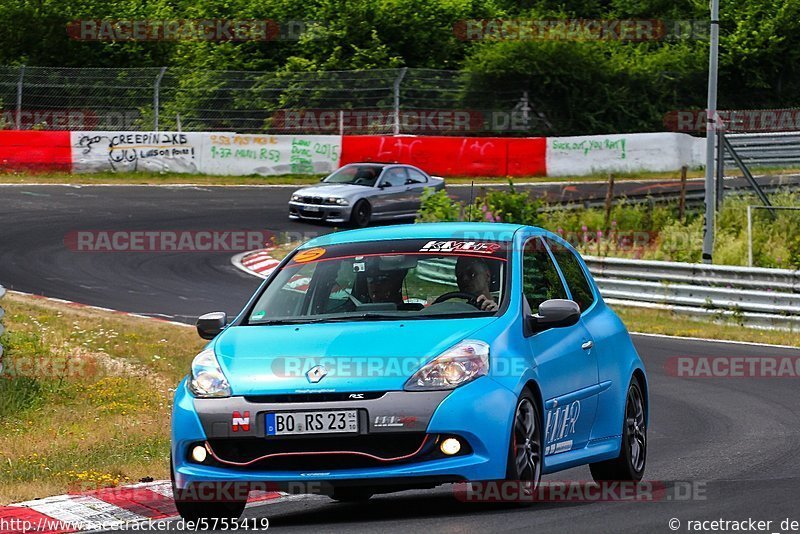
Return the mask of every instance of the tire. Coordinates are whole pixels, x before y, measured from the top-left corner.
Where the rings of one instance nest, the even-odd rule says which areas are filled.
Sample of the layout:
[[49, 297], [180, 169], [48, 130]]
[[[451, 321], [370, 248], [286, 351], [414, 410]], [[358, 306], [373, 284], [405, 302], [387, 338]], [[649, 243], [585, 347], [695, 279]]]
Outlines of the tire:
[[353, 227], [362, 228], [368, 226], [371, 220], [371, 206], [367, 200], [361, 199], [353, 207], [351, 214], [350, 222]]
[[543, 448], [542, 419], [538, 404], [530, 392], [526, 388], [520, 396], [516, 404], [509, 443], [506, 482], [520, 483], [520, 497], [527, 496], [534, 496], [540, 484], [543, 464]]
[[647, 450], [646, 425], [644, 416], [645, 404], [641, 386], [636, 378], [633, 378], [627, 391], [622, 433], [621, 448], [618, 458], [606, 461], [590, 464], [590, 470], [595, 481], [641, 481], [645, 470]]
[[177, 488], [175, 480], [172, 458], [170, 460], [170, 473], [171, 477], [174, 502], [179, 515], [186, 521], [196, 521], [204, 519], [210, 520], [215, 519], [229, 519], [231, 520], [240, 518], [245, 508], [247, 501], [246, 499], [226, 502], [210, 502], [199, 500], [188, 500], [184, 491]]
[[368, 500], [373, 496], [373, 492], [369, 488], [363, 487], [335, 487], [331, 493], [330, 498], [336, 501], [343, 502], [364, 502]]

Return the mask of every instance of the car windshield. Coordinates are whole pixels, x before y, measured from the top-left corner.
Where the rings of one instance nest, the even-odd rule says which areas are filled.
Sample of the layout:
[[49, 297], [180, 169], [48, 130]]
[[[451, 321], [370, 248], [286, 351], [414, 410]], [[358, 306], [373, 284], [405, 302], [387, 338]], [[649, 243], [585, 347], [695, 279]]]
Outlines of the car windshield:
[[248, 315], [248, 324], [273, 324], [368, 320], [389, 320], [481, 316], [494, 315], [502, 308], [506, 294], [508, 247], [504, 242], [453, 240], [414, 240], [408, 239], [344, 244], [300, 250], [284, 265], [259, 297]]
[[322, 180], [323, 183], [361, 185], [369, 187], [373, 187], [381, 173], [383, 167], [379, 165], [348, 165], [336, 171]]

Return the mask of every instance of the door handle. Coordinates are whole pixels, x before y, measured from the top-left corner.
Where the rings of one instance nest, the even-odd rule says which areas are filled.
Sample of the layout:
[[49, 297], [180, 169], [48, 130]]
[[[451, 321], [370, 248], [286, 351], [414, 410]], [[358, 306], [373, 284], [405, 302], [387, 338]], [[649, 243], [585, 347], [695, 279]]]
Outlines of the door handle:
[[590, 340], [585, 342], [581, 345], [581, 348], [584, 350], [591, 350], [589, 349], [593, 348], [593, 341]]

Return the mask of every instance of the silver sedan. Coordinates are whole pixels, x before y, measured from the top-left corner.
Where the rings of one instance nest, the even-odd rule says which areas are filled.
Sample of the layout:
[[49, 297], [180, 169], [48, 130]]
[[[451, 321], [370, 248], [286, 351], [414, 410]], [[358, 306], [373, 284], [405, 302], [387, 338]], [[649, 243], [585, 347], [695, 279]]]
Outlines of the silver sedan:
[[444, 188], [444, 179], [432, 176], [414, 166], [405, 164], [353, 163], [344, 166], [322, 180], [321, 184], [300, 189], [293, 194], [289, 203], [289, 218], [337, 223], [349, 223], [357, 227], [367, 226], [371, 221], [407, 218], [415, 216], [420, 208], [422, 194], [427, 187], [438, 191]]

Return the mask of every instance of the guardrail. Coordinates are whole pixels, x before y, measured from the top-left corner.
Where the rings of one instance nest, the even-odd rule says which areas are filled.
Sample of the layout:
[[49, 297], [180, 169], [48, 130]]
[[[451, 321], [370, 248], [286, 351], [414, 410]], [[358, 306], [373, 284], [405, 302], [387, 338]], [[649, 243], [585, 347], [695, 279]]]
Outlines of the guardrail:
[[[800, 175], [792, 174], [772, 177], [768, 182], [760, 179], [759, 183], [762, 191], [769, 194], [781, 191], [795, 191], [800, 189]], [[624, 196], [624, 203], [629, 204], [660, 203], [677, 202], [681, 195], [677, 190], [664, 193], [650, 192], [643, 194], [633, 194]], [[565, 209], [603, 208], [606, 203], [605, 198], [598, 197], [581, 200], [565, 200], [556, 205], [548, 205], [539, 210], [543, 212], [557, 211]], [[724, 192], [725, 196], [731, 196], [753, 194], [753, 187], [746, 183], [730, 184], [736, 177], [728, 176]], [[698, 206], [703, 204], [705, 199], [705, 193], [703, 189], [686, 190], [685, 197], [686, 205]], [[620, 202], [620, 196], [615, 196], [614, 203]]]
[[800, 271], [760, 268], [607, 258], [587, 256], [585, 260], [605, 300], [611, 304], [664, 308], [684, 314], [714, 318], [727, 318], [744, 325], [765, 328], [800, 329]]
[[[773, 269], [595, 257], [585, 256], [585, 260], [604, 298], [608, 304], [666, 309], [682, 314], [715, 319], [727, 319], [743, 325], [765, 328], [800, 329], [800, 271]], [[456, 286], [453, 259], [420, 260], [417, 269], [421, 279]]]
[[[745, 164], [749, 166], [794, 167], [800, 166], [800, 132], [774, 132], [772, 133], [759, 133], [725, 134], [725, 136]], [[734, 167], [735, 163], [733, 158], [728, 154], [725, 158], [725, 167]]]

